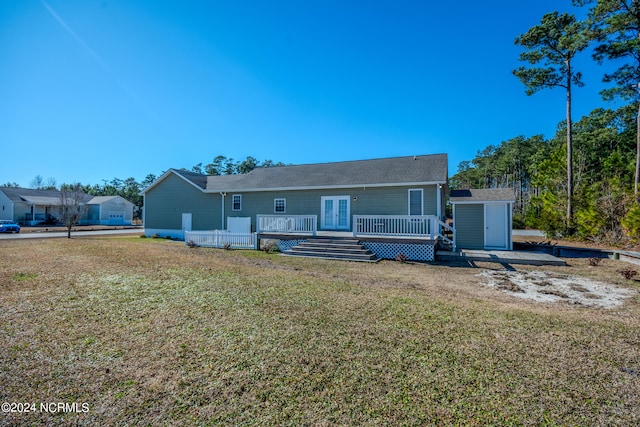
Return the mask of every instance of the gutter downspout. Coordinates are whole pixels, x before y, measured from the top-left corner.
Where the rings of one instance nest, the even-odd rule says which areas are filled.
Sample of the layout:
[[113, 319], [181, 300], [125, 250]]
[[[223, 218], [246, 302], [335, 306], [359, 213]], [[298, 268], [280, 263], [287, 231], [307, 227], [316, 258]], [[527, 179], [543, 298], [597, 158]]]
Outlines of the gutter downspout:
[[221, 225], [221, 230], [225, 230], [225, 199], [226, 193], [221, 191], [220, 190], [221, 200], [222, 200], [221, 207]]

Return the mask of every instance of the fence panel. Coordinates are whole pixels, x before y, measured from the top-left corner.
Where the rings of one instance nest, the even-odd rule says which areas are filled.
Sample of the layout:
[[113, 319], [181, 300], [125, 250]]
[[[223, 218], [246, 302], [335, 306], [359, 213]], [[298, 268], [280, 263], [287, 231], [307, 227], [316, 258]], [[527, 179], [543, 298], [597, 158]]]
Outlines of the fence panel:
[[257, 237], [256, 233], [233, 233], [222, 230], [215, 230], [211, 231], [185, 231], [185, 242], [187, 245], [219, 248], [244, 249], [256, 249], [257, 245]]

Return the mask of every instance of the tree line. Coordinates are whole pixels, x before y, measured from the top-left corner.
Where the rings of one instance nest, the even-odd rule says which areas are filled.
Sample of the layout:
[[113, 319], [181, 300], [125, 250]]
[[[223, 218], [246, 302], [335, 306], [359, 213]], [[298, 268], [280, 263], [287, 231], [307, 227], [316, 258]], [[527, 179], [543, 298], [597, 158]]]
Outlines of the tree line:
[[[573, 5], [588, 8], [587, 19], [580, 21], [572, 14], [553, 12], [544, 15], [540, 23], [516, 38], [514, 43], [524, 48], [519, 58], [524, 64], [512, 72], [523, 84], [528, 95], [547, 89], [559, 88], [565, 92], [566, 115], [559, 124], [555, 135], [548, 140], [541, 136], [526, 137], [519, 136], [479, 151], [474, 159], [460, 164], [452, 182], [453, 188], [510, 187], [517, 193], [514, 220], [517, 225], [541, 228], [550, 236], [577, 236], [587, 239], [618, 242], [640, 238], [640, 207], [638, 203], [638, 184], [640, 172], [640, 18], [640, 3], [636, 0], [574, 0]], [[574, 88], [583, 86], [582, 74], [574, 65], [574, 59], [589, 47], [593, 47], [593, 61], [610, 64], [615, 70], [602, 76], [603, 81], [611, 85], [601, 92], [603, 101], [620, 100], [624, 106], [616, 110], [599, 108], [574, 123], [572, 116], [572, 95]]]

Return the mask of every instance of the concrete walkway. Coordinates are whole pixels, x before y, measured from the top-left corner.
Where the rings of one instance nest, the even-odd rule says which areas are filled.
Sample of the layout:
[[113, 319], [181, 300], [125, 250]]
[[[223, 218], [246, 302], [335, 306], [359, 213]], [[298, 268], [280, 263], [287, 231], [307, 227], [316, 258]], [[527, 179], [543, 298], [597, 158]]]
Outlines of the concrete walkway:
[[517, 229], [513, 229], [512, 232], [513, 236], [534, 237], [545, 237], [545, 233], [539, 230]]
[[543, 252], [523, 251], [506, 251], [484, 250], [463, 250], [458, 252], [438, 251], [436, 255], [436, 260], [450, 262], [493, 262], [503, 264], [549, 265], [562, 266], [567, 266], [565, 261], [552, 255]]

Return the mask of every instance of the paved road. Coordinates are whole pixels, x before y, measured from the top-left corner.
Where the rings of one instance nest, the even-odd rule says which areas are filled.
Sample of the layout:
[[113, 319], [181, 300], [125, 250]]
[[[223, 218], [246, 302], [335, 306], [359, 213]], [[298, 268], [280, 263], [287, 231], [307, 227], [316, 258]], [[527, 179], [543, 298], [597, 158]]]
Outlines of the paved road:
[[[50, 238], [67, 238], [67, 231], [62, 232], [40, 232], [28, 233], [10, 234], [6, 233], [0, 234], [0, 240], [11, 239], [27, 239]], [[71, 237], [85, 237], [105, 235], [142, 234], [143, 230], [141, 229], [126, 229], [106, 230], [84, 231], [71, 232]]]
[[538, 230], [530, 230], [518, 229], [514, 229], [513, 231], [513, 235], [516, 236], [537, 237], [545, 237], [545, 235], [542, 231]]

